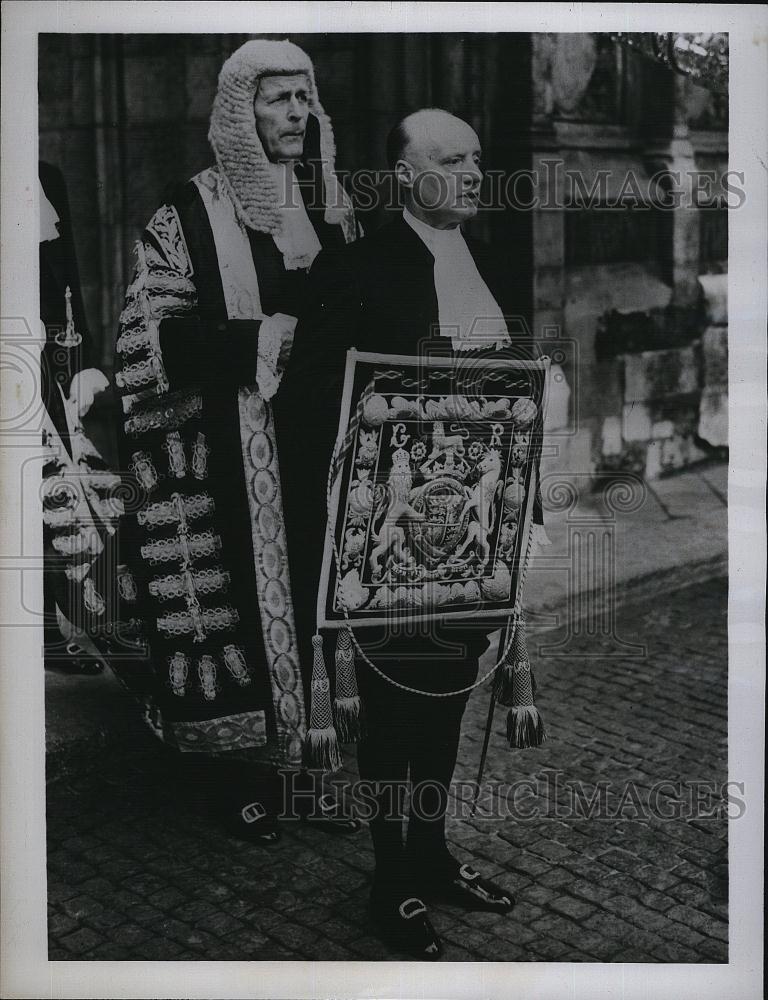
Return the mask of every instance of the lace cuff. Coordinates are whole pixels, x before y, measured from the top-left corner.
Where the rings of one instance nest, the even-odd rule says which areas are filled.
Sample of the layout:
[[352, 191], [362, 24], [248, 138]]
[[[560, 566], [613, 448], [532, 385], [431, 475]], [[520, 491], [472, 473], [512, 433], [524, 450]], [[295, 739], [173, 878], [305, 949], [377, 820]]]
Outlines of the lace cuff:
[[280, 361], [281, 349], [285, 336], [294, 332], [297, 322], [297, 318], [281, 313], [276, 313], [263, 321], [259, 330], [257, 358], [256, 381], [263, 399], [267, 401], [273, 397], [279, 387], [284, 368]]

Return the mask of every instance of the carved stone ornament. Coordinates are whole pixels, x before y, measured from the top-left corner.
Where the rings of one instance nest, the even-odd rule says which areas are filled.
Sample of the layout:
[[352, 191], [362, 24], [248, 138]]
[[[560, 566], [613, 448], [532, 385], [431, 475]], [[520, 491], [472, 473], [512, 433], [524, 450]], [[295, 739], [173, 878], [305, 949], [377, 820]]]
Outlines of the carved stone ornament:
[[617, 33], [610, 36], [616, 41], [647, 57], [663, 64], [710, 90], [721, 93], [728, 93], [729, 45], [727, 33], [699, 33]]

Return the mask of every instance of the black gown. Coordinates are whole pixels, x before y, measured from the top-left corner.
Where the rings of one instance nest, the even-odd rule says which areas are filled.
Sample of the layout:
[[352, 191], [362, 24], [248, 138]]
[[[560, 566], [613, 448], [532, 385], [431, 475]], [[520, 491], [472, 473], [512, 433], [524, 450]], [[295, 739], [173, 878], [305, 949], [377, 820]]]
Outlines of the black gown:
[[[171, 192], [143, 234], [138, 272], [127, 296], [117, 348], [121, 363], [117, 376], [127, 412], [121, 439], [122, 463], [137, 498], [123, 525], [121, 550], [149, 658], [121, 668], [121, 677], [145, 704], [147, 719], [160, 737], [179, 750], [297, 767], [307, 726], [310, 662], [299, 660], [293, 622], [292, 582], [303, 575], [301, 551], [292, 543], [300, 507], [284, 499], [295, 488], [282, 477], [282, 452], [296, 432], [301, 417], [282, 405], [280, 392], [266, 405], [254, 389], [260, 319], [233, 317], [202, 184], [220, 185], [215, 169]], [[247, 229], [262, 314], [297, 316], [307, 284], [307, 271], [287, 269], [271, 235]], [[322, 246], [342, 245], [349, 235], [341, 226], [325, 222], [322, 176], [304, 163], [295, 169], [309, 217]], [[221, 184], [216, 196], [227, 197]]]

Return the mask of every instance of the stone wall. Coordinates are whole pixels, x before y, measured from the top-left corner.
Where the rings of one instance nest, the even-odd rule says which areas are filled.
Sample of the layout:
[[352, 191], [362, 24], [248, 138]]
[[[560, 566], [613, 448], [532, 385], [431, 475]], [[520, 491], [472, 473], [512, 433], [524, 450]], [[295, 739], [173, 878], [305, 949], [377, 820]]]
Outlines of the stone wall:
[[[551, 445], [544, 469], [588, 473], [627, 468], [651, 478], [703, 459], [727, 443], [724, 421], [727, 405], [727, 317], [721, 288], [717, 324], [707, 314], [704, 284], [720, 275], [723, 289], [727, 278], [727, 212], [720, 202], [697, 208], [695, 196], [696, 172], [710, 172], [712, 192], [722, 192], [721, 177], [727, 166], [727, 101], [614, 44], [604, 35], [532, 35], [534, 87], [533, 166], [538, 175], [537, 205], [534, 211], [534, 327], [544, 346], [558, 354], [558, 373], [567, 383], [569, 403], [568, 421], [557, 428], [550, 421]], [[660, 170], [679, 171], [681, 207], [673, 208], [675, 193], [651, 181]], [[652, 204], [638, 204], [637, 193], [655, 195]], [[552, 383], [554, 396], [565, 389]]]

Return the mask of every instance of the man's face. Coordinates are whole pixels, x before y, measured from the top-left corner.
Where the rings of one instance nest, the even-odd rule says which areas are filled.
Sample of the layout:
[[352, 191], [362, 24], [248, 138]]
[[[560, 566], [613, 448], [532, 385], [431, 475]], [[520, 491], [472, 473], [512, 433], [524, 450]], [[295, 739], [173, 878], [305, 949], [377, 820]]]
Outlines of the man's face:
[[260, 79], [254, 102], [256, 129], [266, 154], [272, 162], [283, 162], [296, 160], [302, 157], [309, 106], [309, 80], [305, 73], [291, 75], [281, 75], [265, 76]]
[[446, 114], [424, 112], [414, 116], [408, 127], [409, 140], [403, 157], [413, 168], [411, 189], [415, 200], [430, 223], [438, 227], [453, 226], [477, 214], [482, 172], [480, 166], [481, 150], [479, 140], [475, 132], [466, 122]]

